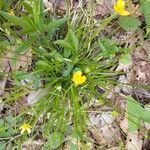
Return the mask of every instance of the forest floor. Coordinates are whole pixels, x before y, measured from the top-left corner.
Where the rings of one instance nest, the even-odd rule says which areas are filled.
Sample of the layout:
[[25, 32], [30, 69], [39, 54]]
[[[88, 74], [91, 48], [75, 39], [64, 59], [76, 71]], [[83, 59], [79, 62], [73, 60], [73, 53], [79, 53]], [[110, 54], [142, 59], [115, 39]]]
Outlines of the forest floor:
[[[150, 4], [149, 0], [133, 1], [126, 1], [126, 8], [131, 14], [127, 16], [122, 16], [114, 11], [114, 6], [115, 0], [73, 0], [69, 1], [59, 0], [42, 0], [33, 0], [33, 2], [25, 0], [14, 0], [6, 2], [4, 1], [0, 2], [0, 150], [95, 150], [150, 150], [150, 46], [150, 12], [148, 11]], [[75, 79], [76, 72], [79, 73]], [[22, 126], [24, 123], [28, 126]]]

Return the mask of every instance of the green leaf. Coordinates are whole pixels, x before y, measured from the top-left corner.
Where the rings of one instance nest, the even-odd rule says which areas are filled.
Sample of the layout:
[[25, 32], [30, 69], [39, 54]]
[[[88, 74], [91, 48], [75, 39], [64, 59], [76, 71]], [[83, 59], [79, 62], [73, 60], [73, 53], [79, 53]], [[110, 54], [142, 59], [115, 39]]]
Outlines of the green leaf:
[[54, 42], [54, 43], [59, 45], [65, 48], [66, 50], [69, 49], [73, 51], [74, 49], [69, 43], [68, 41], [64, 40], [58, 40]]
[[30, 78], [30, 74], [24, 71], [16, 71], [14, 75], [15, 78], [19, 80], [30, 79], [33, 79], [31, 78]]
[[101, 55], [105, 57], [108, 57], [115, 56], [113, 55], [119, 51], [119, 49], [115, 42], [112, 40], [105, 38], [104, 39], [100, 39], [98, 42], [98, 44], [101, 50]]
[[46, 61], [40, 60], [36, 62], [36, 70], [50, 70], [52, 68]]
[[63, 62], [64, 60], [63, 56], [58, 52], [55, 50], [50, 53], [48, 54], [60, 62]]
[[150, 111], [144, 110], [140, 113], [140, 115], [142, 120], [146, 122], [150, 122]]
[[22, 4], [27, 11], [28, 13], [32, 14], [33, 13], [32, 8], [28, 3], [24, 2]]
[[3, 1], [4, 0], [0, 1], [0, 9], [2, 9], [3, 5]]
[[71, 38], [71, 40], [76, 51], [78, 51], [79, 42], [78, 39], [73, 30], [69, 29], [69, 33]]
[[29, 22], [28, 22], [26, 17], [19, 17], [11, 15], [9, 15], [9, 14], [5, 12], [0, 10], [0, 15], [1, 15], [10, 22], [14, 24], [14, 25], [18, 25], [18, 26], [22, 27], [24, 33], [27, 33], [35, 31], [35, 29], [33, 25]]
[[127, 101], [127, 107], [128, 123], [129, 131], [137, 131], [135, 130], [139, 129], [140, 125], [140, 120], [142, 120], [146, 122], [150, 122], [150, 111], [144, 110], [144, 108], [136, 101], [130, 96], [128, 96], [126, 97]]
[[69, 19], [66, 18], [60, 18], [62, 19], [54, 20], [48, 24], [45, 24], [44, 30], [46, 31], [51, 30], [53, 30], [57, 28], [63, 24]]
[[73, 65], [68, 65], [64, 71], [63, 72], [63, 76], [65, 77], [69, 76], [73, 68]]
[[8, 116], [7, 118], [6, 116], [6, 121], [8, 122], [10, 126], [13, 126], [16, 122], [16, 118], [12, 116]]
[[[35, 87], [39, 87], [40, 85], [40, 76], [39, 78], [38, 74], [34, 73], [35, 72], [30, 73], [23, 71], [16, 71], [14, 74], [14, 78], [16, 82], [27, 79], [30, 83], [31, 81]], [[18, 82], [17, 84], [19, 84]]]
[[0, 119], [0, 128], [4, 126], [4, 120], [2, 119]]
[[64, 48], [64, 52], [63, 55], [65, 58], [69, 58], [69, 57], [71, 54], [71, 50], [66, 48]]
[[[149, 0], [146, 0], [142, 1], [142, 3], [141, 8], [140, 8], [145, 18], [145, 20], [147, 27], [147, 31], [149, 31], [150, 33], [150, 1]], [[149, 34], [149, 33], [148, 32], [148, 34]]]
[[120, 16], [119, 19], [119, 23], [118, 21], [119, 24], [123, 29], [128, 31], [129, 30], [136, 30], [141, 24], [141, 23], [136, 17], [132, 16]]
[[141, 10], [144, 15], [144, 16], [146, 20], [145, 20], [148, 26], [149, 24], [150, 26], [150, 10], [149, 12], [150, 5], [150, 1], [148, 1], [144, 2], [141, 6]]
[[128, 127], [129, 131], [137, 131], [135, 130], [139, 129], [140, 125], [140, 115], [143, 110], [143, 109], [140, 104], [136, 101], [130, 96], [128, 96], [126, 97], [127, 101], [127, 109], [128, 123]]
[[123, 55], [119, 61], [119, 63], [124, 64], [122, 65], [127, 65], [132, 63], [131, 59], [131, 55], [130, 54], [126, 54], [124, 55]]
[[41, 10], [42, 2], [41, 0], [34, 0], [33, 3], [33, 16], [35, 24], [38, 25], [40, 21], [41, 17], [40, 18], [42, 10], [42, 8]]
[[0, 150], [6, 150], [6, 144], [8, 144], [4, 141], [0, 141]]

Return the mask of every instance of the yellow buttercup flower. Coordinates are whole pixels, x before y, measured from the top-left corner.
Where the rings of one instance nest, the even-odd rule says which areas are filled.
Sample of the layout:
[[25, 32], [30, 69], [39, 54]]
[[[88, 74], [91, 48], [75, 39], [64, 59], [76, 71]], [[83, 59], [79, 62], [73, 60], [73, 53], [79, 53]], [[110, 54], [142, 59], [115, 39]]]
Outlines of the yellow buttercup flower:
[[129, 13], [126, 9], [125, 11], [125, 1], [123, 0], [117, 0], [116, 4], [115, 2], [114, 4], [114, 8], [115, 12], [116, 12], [121, 15], [123, 16], [127, 16], [130, 15], [130, 11]]
[[118, 112], [114, 110], [114, 111], [111, 112], [111, 113], [113, 117], [116, 117], [120, 114]]
[[9, 13], [9, 15], [15, 16], [13, 9], [11, 9]]
[[31, 129], [32, 127], [28, 124], [24, 123], [20, 128], [21, 132], [22, 135], [26, 130], [29, 135], [31, 133]]
[[86, 76], [84, 76], [82, 75], [82, 71], [77, 71], [73, 73], [73, 78], [72, 79], [75, 84], [75, 85], [79, 85], [83, 84], [86, 80]]

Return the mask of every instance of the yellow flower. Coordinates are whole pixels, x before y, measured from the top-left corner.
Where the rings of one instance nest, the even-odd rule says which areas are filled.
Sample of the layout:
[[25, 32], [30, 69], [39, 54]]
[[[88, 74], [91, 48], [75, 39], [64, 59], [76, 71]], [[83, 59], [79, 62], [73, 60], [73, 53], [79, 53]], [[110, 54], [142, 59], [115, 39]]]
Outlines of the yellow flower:
[[75, 84], [75, 85], [79, 85], [83, 84], [86, 80], [86, 76], [83, 76], [81, 71], [76, 71], [75, 73], [74, 71], [73, 78], [72, 79]]
[[13, 15], [15, 15], [13, 11], [13, 9], [11, 9], [9, 13], [9, 15], [15, 16]]
[[28, 124], [24, 123], [20, 128], [21, 132], [22, 135], [26, 130], [29, 135], [31, 133], [31, 129], [32, 127]]
[[114, 110], [114, 111], [111, 112], [111, 113], [113, 117], [116, 117], [120, 114], [118, 112]]
[[114, 8], [115, 12], [116, 12], [123, 16], [127, 16], [131, 13], [126, 10], [125, 9], [125, 1], [123, 0], [117, 0], [116, 4], [115, 2], [114, 4]]

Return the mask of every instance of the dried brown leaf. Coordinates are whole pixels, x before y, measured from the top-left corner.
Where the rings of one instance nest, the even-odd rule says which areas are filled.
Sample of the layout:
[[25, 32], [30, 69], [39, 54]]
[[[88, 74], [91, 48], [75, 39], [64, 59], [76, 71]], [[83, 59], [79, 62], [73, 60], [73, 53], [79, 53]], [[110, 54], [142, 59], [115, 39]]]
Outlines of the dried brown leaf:
[[143, 138], [138, 132], [138, 131], [134, 132], [128, 132], [126, 143], [126, 149], [129, 150], [142, 150], [143, 142], [142, 138]]

